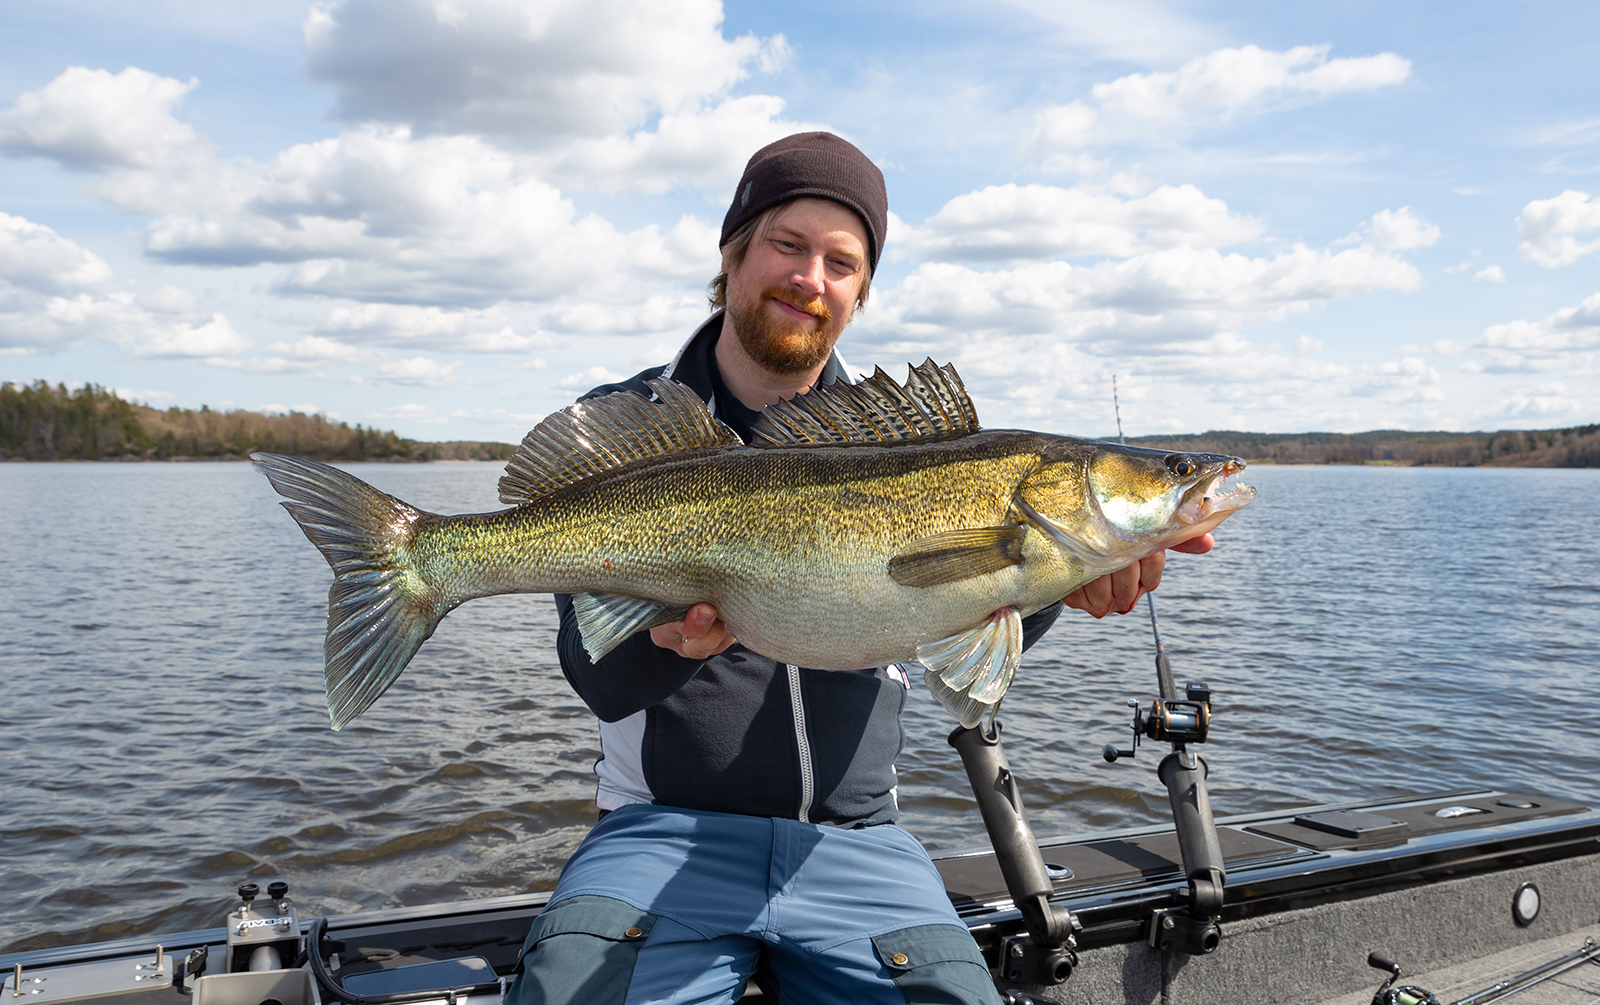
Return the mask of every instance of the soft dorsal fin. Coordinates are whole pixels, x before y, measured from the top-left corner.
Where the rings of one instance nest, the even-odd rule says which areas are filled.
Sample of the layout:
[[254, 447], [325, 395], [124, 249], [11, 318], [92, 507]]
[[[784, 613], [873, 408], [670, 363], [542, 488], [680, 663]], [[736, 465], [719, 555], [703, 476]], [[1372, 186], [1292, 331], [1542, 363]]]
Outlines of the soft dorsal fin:
[[730, 448], [742, 445], [737, 433], [715, 418], [692, 390], [672, 380], [657, 378], [647, 382], [657, 402], [627, 390], [577, 403], [546, 417], [524, 437], [498, 484], [502, 503], [520, 504], [581, 480], [639, 460], [706, 448]]
[[969, 396], [953, 366], [938, 367], [931, 359], [910, 368], [907, 382], [902, 386], [879, 367], [873, 376], [855, 384], [837, 382], [768, 406], [763, 411], [752, 433], [752, 445], [761, 447], [832, 444], [878, 443], [969, 435], [979, 430], [977, 417]]

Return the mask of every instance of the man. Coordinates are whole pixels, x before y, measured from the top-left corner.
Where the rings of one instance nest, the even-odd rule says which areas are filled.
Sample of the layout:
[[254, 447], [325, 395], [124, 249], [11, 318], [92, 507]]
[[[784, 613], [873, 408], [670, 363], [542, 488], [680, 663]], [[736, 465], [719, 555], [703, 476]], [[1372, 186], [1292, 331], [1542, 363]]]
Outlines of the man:
[[[788, 1002], [999, 1002], [985, 963], [951, 906], [927, 854], [895, 821], [894, 770], [910, 679], [897, 665], [831, 673], [783, 665], [739, 647], [709, 603], [696, 604], [682, 621], [633, 636], [597, 663], [582, 648], [568, 598], [560, 597], [560, 657], [569, 681], [601, 720], [602, 758], [596, 765], [601, 820], [568, 862], [549, 907], [532, 926], [511, 998], [516, 1005], [550, 1002], [733, 1001], [750, 975]], [[590, 392], [591, 396], [627, 389], [648, 396], [645, 379], [663, 375], [692, 387], [721, 419], [747, 440], [761, 407], [848, 376], [833, 346], [866, 296], [885, 241], [887, 199], [882, 174], [857, 148], [829, 133], [791, 135], [757, 152], [746, 167], [721, 230], [722, 272], [712, 283], [714, 312], [669, 364]], [[1159, 554], [1078, 589], [1064, 603], [1097, 616], [1131, 609], [1141, 594], [1158, 586], [1164, 560]], [[1025, 643], [1032, 645], [1058, 616], [1060, 604], [1024, 620]], [[1185, 543], [1184, 550], [1209, 550], [1208, 537]]]

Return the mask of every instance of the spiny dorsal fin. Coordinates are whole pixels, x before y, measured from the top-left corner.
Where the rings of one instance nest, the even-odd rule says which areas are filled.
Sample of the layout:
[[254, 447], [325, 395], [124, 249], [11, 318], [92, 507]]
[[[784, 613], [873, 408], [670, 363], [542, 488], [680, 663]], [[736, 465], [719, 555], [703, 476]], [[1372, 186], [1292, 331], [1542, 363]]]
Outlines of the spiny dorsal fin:
[[658, 402], [626, 390], [577, 403], [546, 417], [525, 436], [499, 483], [501, 502], [518, 505], [581, 480], [639, 460], [704, 448], [735, 447], [742, 443], [736, 433], [714, 417], [694, 392], [678, 382], [657, 378], [647, 382]]
[[764, 447], [833, 444], [876, 443], [962, 436], [978, 432], [978, 420], [970, 399], [953, 366], [938, 367], [931, 359], [910, 368], [907, 382], [902, 386], [879, 367], [873, 376], [855, 384], [836, 382], [766, 407], [752, 433], [752, 445]]

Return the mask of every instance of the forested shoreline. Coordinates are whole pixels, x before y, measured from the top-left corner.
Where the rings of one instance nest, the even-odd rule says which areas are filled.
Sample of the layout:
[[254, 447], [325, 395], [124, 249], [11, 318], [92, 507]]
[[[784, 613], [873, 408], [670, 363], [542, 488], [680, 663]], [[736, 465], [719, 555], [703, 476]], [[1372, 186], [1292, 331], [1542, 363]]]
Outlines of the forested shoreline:
[[[427, 442], [401, 438], [395, 433], [294, 412], [285, 415], [239, 410], [220, 411], [173, 408], [161, 410], [123, 400], [112, 391], [90, 383], [76, 390], [38, 380], [30, 385], [0, 384], [0, 460], [242, 460], [255, 449], [325, 460], [361, 461], [506, 460], [514, 451], [514, 445], [494, 442]], [[1226, 431], [1130, 438], [1129, 443], [1173, 449], [1233, 454], [1255, 463], [1558, 467], [1600, 467], [1600, 424], [1559, 429], [1456, 433], [1383, 430], [1352, 434], [1328, 433], [1273, 434]]]
[[1213, 431], [1197, 434], [1129, 438], [1130, 443], [1189, 451], [1235, 455], [1257, 463], [1300, 464], [1383, 464], [1405, 466], [1600, 467], [1600, 424], [1547, 430], [1506, 430], [1490, 432], [1401, 431], [1383, 430], [1351, 434], [1327, 433], [1269, 434], [1232, 431]]
[[123, 400], [110, 390], [89, 383], [77, 390], [36, 380], [32, 385], [0, 384], [0, 460], [126, 460], [130, 461], [243, 460], [255, 449], [329, 461], [506, 460], [514, 451], [514, 445], [494, 442], [430, 442], [410, 440], [389, 431], [327, 420], [324, 416], [299, 413], [269, 414], [244, 410], [215, 411], [204, 405], [198, 410], [175, 408], [161, 410]]

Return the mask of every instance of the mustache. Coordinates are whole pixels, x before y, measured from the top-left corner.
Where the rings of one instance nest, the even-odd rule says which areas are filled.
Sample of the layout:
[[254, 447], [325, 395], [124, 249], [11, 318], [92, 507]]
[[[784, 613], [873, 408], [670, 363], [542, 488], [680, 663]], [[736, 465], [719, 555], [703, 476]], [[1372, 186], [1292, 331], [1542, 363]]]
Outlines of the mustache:
[[784, 287], [773, 287], [764, 291], [764, 296], [778, 300], [790, 306], [813, 315], [822, 325], [831, 322], [833, 318], [832, 312], [820, 298], [805, 299]]

